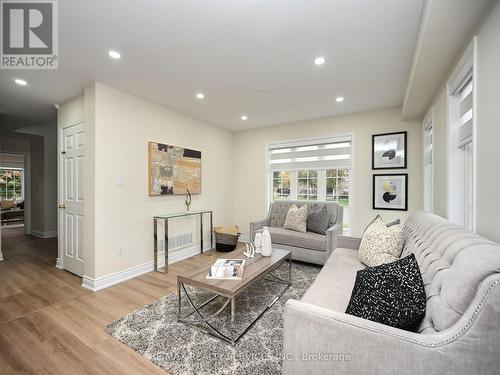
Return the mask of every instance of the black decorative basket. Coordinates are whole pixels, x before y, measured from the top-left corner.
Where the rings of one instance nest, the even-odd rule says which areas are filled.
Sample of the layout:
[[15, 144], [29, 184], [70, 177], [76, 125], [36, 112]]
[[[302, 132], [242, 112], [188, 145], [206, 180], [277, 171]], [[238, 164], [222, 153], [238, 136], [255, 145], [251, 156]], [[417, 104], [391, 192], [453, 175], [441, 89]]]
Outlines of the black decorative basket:
[[224, 252], [229, 252], [235, 250], [237, 246], [240, 233], [234, 235], [222, 233], [219, 233], [215, 232], [216, 248], [217, 251]]

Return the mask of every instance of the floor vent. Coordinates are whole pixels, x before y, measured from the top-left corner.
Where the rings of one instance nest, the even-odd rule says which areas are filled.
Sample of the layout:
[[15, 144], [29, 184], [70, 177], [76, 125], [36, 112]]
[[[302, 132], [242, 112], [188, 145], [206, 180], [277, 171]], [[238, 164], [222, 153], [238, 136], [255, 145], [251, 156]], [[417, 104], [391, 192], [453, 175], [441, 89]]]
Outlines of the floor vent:
[[169, 250], [172, 250], [182, 248], [192, 244], [192, 233], [187, 233], [181, 235], [173, 236], [168, 239], [169, 243]]

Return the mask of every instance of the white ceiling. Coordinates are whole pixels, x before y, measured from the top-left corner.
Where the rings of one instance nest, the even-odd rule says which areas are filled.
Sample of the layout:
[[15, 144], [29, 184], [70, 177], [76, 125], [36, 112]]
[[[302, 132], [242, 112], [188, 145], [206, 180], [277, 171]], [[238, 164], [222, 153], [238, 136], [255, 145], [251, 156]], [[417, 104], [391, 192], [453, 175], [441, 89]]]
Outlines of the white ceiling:
[[410, 120], [422, 118], [426, 113], [436, 92], [442, 84], [454, 62], [462, 55], [464, 47], [469, 43], [481, 20], [495, 4], [498, 0], [426, 0], [422, 14], [418, 40], [403, 107], [403, 119]]
[[[146, 0], [140, 1], [106, 0], [59, 0], [59, 70], [0, 71], [0, 111], [3, 123], [19, 121], [20, 115], [25, 123], [53, 115], [53, 106], [79, 94], [87, 83], [94, 80], [162, 104], [190, 115], [232, 130], [238, 130], [393, 106], [402, 105], [417, 36], [422, 0], [192, 0]], [[113, 61], [106, 55], [109, 49], [116, 49], [122, 53], [121, 61]], [[26, 87], [15, 86], [13, 78], [25, 78], [30, 84]], [[328, 61], [322, 66], [315, 66], [312, 59], [323, 55]], [[197, 91], [205, 92], [206, 100], [198, 101], [193, 97]], [[336, 96], [346, 97], [343, 103], [335, 103]], [[240, 121], [241, 114], [249, 115], [247, 121]]]

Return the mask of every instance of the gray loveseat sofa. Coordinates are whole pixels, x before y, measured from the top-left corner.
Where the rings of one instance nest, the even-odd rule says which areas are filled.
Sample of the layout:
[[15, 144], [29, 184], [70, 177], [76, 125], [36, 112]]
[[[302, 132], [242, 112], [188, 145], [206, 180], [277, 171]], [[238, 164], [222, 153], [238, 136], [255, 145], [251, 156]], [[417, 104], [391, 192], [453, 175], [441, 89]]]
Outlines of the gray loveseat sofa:
[[296, 374], [369, 374], [373, 375], [404, 374], [445, 375], [500, 374], [500, 246], [495, 243], [452, 224], [441, 218], [429, 213], [419, 212], [411, 215], [404, 227], [405, 242], [402, 257], [414, 252], [424, 281], [427, 300], [426, 313], [417, 333], [409, 332], [345, 314], [355, 280], [357, 270], [365, 267], [356, 259], [360, 239], [343, 237], [314, 282], [300, 301], [289, 299], [284, 308], [284, 353], [283, 374], [289, 375]]
[[[291, 250], [293, 259], [321, 265], [325, 264], [331, 253], [338, 245], [338, 238], [342, 234], [343, 220], [343, 206], [333, 202], [316, 202], [294, 201], [278, 201], [271, 204], [269, 210], [267, 217], [263, 220], [250, 223], [250, 238], [252, 243], [256, 232], [266, 226], [269, 227], [273, 246], [284, 249]], [[325, 235], [312, 232], [301, 233], [296, 231], [288, 230], [283, 228], [288, 211], [294, 203], [300, 208], [305, 204], [308, 206], [308, 213], [316, 204], [320, 207], [324, 205], [327, 209], [330, 217], [330, 226]]]

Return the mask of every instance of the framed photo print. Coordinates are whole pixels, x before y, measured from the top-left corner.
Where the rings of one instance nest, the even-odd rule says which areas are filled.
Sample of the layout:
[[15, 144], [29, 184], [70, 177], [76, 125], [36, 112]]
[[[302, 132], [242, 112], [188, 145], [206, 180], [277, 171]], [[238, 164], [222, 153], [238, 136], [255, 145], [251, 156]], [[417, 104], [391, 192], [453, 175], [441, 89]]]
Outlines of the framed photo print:
[[407, 169], [407, 131], [402, 132], [379, 134], [372, 135], [372, 170], [383, 169]]
[[375, 174], [373, 177], [373, 209], [386, 210], [396, 210], [407, 211], [408, 202], [408, 198], [407, 194], [408, 190], [408, 174]]

